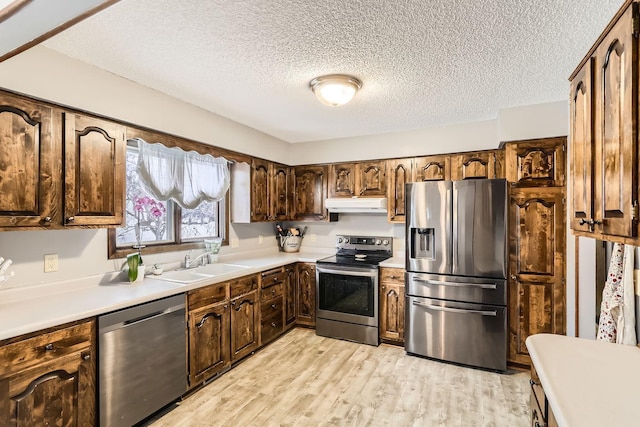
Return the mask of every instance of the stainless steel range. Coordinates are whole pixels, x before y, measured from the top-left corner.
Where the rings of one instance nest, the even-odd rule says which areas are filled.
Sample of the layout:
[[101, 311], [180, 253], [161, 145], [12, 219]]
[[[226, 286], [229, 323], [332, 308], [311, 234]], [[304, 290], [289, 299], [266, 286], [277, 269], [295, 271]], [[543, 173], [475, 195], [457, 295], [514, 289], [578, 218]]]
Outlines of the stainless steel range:
[[316, 261], [316, 335], [342, 339], [377, 346], [379, 342], [378, 325], [379, 321], [378, 280], [378, 264], [392, 256], [392, 237], [366, 236], [349, 236], [341, 235], [336, 237], [337, 255]]

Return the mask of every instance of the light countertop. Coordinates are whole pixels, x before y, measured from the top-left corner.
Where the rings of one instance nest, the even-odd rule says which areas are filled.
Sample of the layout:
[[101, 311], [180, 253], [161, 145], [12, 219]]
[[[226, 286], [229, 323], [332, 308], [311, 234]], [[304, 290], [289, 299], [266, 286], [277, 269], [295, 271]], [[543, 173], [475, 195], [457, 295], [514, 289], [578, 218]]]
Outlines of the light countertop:
[[527, 338], [526, 344], [552, 410], [560, 426], [568, 427], [603, 426], [640, 426], [640, 419], [637, 406], [640, 401], [640, 348], [635, 346], [621, 345], [551, 334], [539, 334]]
[[219, 262], [243, 265], [248, 268], [237, 271], [212, 277], [205, 277], [199, 281], [186, 284], [164, 281], [149, 275], [140, 283], [130, 283], [122, 280], [123, 275], [117, 272], [97, 275], [78, 279], [42, 285], [19, 287], [0, 291], [0, 341], [66, 323], [87, 318], [165, 297], [189, 291], [193, 289], [255, 273], [296, 262], [315, 262], [332, 254], [324, 252], [307, 252], [291, 253], [271, 252], [264, 254], [254, 254], [242, 257], [237, 257]]
[[394, 268], [398, 268], [405, 269], [405, 258], [403, 257], [399, 257], [395, 256], [397, 257], [393, 257], [381, 262], [379, 265], [381, 267]]

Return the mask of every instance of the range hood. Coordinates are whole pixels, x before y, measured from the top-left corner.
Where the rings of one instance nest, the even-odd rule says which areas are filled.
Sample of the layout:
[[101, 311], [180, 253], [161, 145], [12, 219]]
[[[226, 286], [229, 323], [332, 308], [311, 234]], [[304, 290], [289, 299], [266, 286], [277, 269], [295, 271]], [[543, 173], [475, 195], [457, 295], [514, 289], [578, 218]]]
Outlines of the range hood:
[[387, 198], [355, 197], [351, 198], [329, 198], [325, 200], [325, 206], [331, 213], [354, 213], [377, 214], [387, 214]]

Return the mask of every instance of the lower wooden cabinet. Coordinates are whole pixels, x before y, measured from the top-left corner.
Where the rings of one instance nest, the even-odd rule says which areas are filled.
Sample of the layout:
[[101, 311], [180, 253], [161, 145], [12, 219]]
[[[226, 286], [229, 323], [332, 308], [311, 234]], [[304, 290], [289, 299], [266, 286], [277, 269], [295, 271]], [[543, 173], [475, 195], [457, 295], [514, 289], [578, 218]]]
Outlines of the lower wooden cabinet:
[[400, 344], [404, 343], [405, 288], [404, 281], [404, 269], [392, 268], [380, 268], [380, 280], [379, 295], [380, 307], [379, 336], [381, 340], [388, 341]]
[[256, 290], [239, 296], [231, 300], [231, 360], [234, 362], [248, 355], [257, 349], [259, 344], [258, 317], [259, 313], [258, 300], [258, 291]]
[[288, 278], [288, 275], [284, 267], [279, 267], [262, 273], [260, 289], [260, 299], [261, 303], [260, 312], [261, 316], [260, 331], [260, 345], [263, 345], [271, 341], [283, 333], [284, 329], [284, 292]]
[[198, 384], [230, 367], [231, 363], [230, 350], [230, 317], [229, 300], [189, 312], [188, 326], [189, 330], [189, 386]]
[[290, 328], [295, 324], [296, 316], [296, 293], [297, 273], [296, 264], [292, 264], [285, 266], [286, 278], [284, 286], [284, 305], [285, 327]]
[[535, 369], [532, 364], [531, 369], [531, 378], [530, 383], [531, 387], [530, 406], [530, 411], [531, 427], [558, 427], [557, 421], [550, 406]]
[[21, 340], [8, 340], [0, 344], [0, 423], [4, 426], [22, 426], [26, 427], [51, 425], [68, 426], [96, 426], [95, 349], [95, 321], [88, 321], [83, 323], [66, 326]]
[[297, 270], [296, 297], [296, 324], [315, 327], [316, 283], [316, 266], [312, 263], [297, 263]]

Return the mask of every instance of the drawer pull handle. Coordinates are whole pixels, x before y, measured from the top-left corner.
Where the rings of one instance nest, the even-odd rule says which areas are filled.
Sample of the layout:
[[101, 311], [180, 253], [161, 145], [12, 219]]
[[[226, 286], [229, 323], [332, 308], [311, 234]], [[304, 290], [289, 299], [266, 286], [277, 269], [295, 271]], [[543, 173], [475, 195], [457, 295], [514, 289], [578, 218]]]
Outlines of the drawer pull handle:
[[271, 326], [275, 328], [276, 326], [275, 322], [273, 322], [272, 321]]
[[271, 304], [271, 306], [274, 310], [276, 308], [276, 304]]
[[67, 218], [67, 223], [72, 223], [75, 219], [75, 217], [73, 216], [71, 216]]
[[274, 289], [271, 290], [272, 294], [275, 294], [276, 290]]
[[91, 355], [88, 353], [83, 355], [82, 354], [82, 359], [86, 361], [90, 360], [91, 359]]
[[54, 347], [53, 348], [53, 344], [49, 343], [50, 344], [46, 344], [44, 348], [46, 352], [47, 351], [52, 351]]

